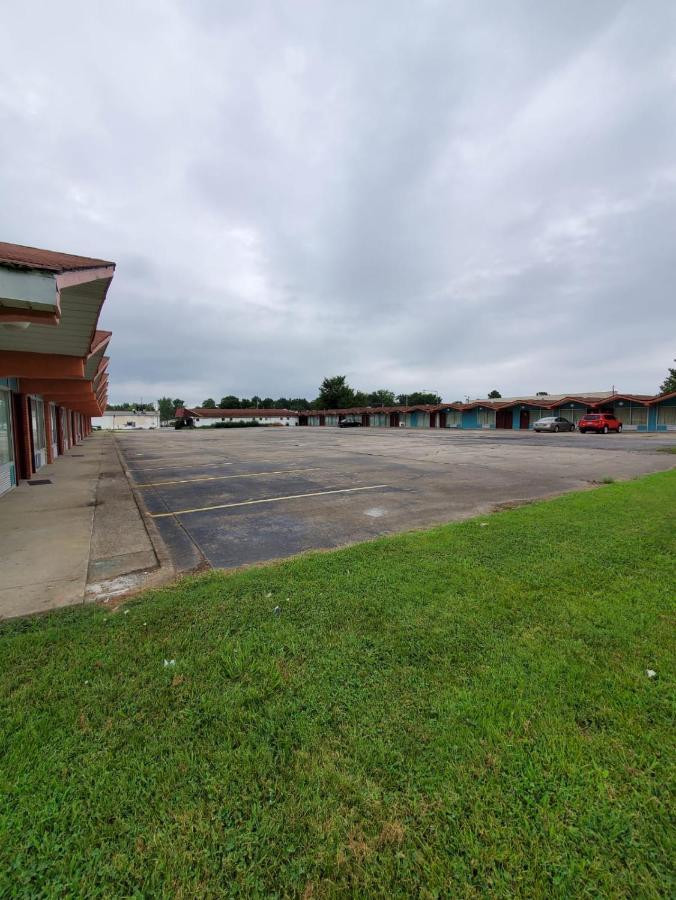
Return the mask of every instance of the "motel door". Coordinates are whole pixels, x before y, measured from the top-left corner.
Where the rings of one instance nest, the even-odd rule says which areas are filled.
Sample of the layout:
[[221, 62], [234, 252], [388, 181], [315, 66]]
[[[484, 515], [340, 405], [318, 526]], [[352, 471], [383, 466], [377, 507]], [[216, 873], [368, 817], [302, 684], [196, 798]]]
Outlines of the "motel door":
[[0, 388], [0, 496], [16, 484], [16, 474], [15, 470], [11, 407], [11, 394], [7, 391]]
[[37, 398], [30, 398], [31, 420], [33, 443], [33, 449], [34, 469], [37, 470], [47, 463], [46, 443], [44, 409], [44, 404], [42, 400]]
[[529, 424], [530, 418], [528, 410], [523, 410], [523, 408], [520, 412], [520, 420], [519, 429], [529, 429]]

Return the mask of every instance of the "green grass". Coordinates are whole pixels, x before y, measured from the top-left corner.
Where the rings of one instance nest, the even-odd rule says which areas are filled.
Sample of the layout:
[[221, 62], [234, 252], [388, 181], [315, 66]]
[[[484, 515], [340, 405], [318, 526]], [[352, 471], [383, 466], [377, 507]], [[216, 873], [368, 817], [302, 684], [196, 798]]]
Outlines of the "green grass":
[[0, 896], [125, 896], [652, 897], [672, 895], [673, 824], [669, 808], [673, 778], [676, 475], [673, 471], [453, 525], [226, 576], [211, 573], [144, 596], [117, 611], [94, 607], [6, 623], [0, 630]]

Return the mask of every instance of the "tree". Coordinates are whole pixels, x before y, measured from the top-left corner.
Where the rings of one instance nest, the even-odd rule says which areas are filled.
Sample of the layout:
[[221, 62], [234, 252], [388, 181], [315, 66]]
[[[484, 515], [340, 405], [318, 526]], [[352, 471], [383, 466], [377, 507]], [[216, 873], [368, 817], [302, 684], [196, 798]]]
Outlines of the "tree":
[[402, 405], [436, 405], [442, 403], [442, 398], [437, 394], [433, 392], [417, 391], [406, 394], [400, 394], [397, 398], [397, 402]]
[[174, 414], [176, 410], [180, 408], [184, 408], [186, 404], [184, 400], [180, 399], [177, 398], [172, 401], [172, 404], [174, 412]]
[[538, 391], [536, 394], [536, 396], [541, 397], [549, 396], [548, 393], [549, 392], [542, 391]]
[[352, 401], [352, 405], [356, 407], [365, 407], [369, 405], [369, 395], [364, 392], [360, 391], [355, 391], [353, 397]]
[[160, 415], [160, 420], [163, 422], [169, 421], [175, 417], [175, 410], [174, 401], [169, 397], [161, 397], [158, 401], [158, 407]]
[[228, 395], [223, 397], [222, 397], [218, 405], [222, 409], [236, 409], [240, 408], [240, 402], [239, 398], [233, 395]]
[[262, 408], [270, 409], [274, 407], [275, 402], [273, 398], [269, 397], [265, 397], [261, 402]]
[[349, 407], [354, 405], [354, 392], [347, 383], [345, 374], [324, 378], [319, 391], [319, 395], [316, 401], [317, 408], [332, 409]]
[[311, 409], [311, 405], [306, 398], [295, 398], [288, 401], [288, 409], [295, 411], [305, 411]]
[[495, 390], [491, 390], [489, 394], [488, 395], [488, 399], [500, 399], [502, 395], [499, 391]]
[[277, 409], [288, 409], [291, 401], [287, 398], [281, 397], [274, 401], [273, 407]]
[[240, 401], [240, 408], [244, 409], [248, 409], [252, 407], [252, 402], [250, 399], [246, 398], [242, 398]]
[[372, 406], [395, 406], [395, 396], [393, 392], [385, 389], [380, 389], [372, 392], [368, 395], [368, 403]]
[[121, 404], [109, 404], [106, 408], [116, 411], [131, 411], [129, 412], [155, 411], [154, 403], [132, 403], [126, 402]]
[[209, 408], [211, 409], [216, 408], [216, 404], [212, 397], [207, 399], [202, 402], [202, 408]]
[[259, 408], [262, 404], [261, 397], [257, 395], [253, 395], [251, 399], [251, 406], [254, 407]]
[[[676, 391], [676, 368], [670, 367], [668, 369], [668, 374], [664, 381], [660, 387], [660, 393], [667, 393]], [[676, 362], [675, 358], [673, 362]]]

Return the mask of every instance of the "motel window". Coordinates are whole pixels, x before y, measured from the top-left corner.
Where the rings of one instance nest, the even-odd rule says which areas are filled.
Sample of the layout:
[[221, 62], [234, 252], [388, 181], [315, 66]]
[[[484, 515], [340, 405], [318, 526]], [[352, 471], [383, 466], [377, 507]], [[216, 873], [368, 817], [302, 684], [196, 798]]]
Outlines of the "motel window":
[[459, 425], [461, 420], [462, 415], [459, 410], [446, 410], [446, 423], [447, 427], [450, 427]]
[[37, 398], [32, 398], [32, 415], [33, 433], [36, 449], [44, 449], [46, 446], [44, 412], [44, 404], [42, 400]]
[[[553, 410], [540, 408], [538, 409], [529, 409], [529, 422], [531, 426], [541, 418], [557, 415]], [[563, 412], [561, 415], [565, 415]]]
[[10, 489], [16, 482], [14, 467], [11, 409], [11, 394], [7, 391], [0, 389], [0, 494]]
[[575, 424], [585, 415], [585, 410], [580, 408], [561, 407], [554, 412], [550, 412], [550, 414], [555, 414], [562, 417]]
[[657, 425], [676, 426], [676, 406], [657, 406]]
[[478, 412], [478, 421], [481, 426], [489, 426], [495, 424], [495, 411], [490, 409], [479, 409]]
[[617, 419], [625, 425], [643, 425], [647, 424], [647, 408], [642, 406], [625, 405], [621, 406], [619, 404], [614, 407], [614, 413]]

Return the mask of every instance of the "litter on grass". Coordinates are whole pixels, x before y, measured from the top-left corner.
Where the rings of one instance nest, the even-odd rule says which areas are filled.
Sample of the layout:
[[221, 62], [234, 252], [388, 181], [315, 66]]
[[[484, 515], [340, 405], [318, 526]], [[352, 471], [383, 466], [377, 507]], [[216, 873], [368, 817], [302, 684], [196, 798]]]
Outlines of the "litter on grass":
[[277, 617], [279, 617], [281, 613], [281, 608], [280, 606], [276, 606], [273, 611], [273, 615]]
[[646, 672], [648, 678], [655, 678], [657, 674], [656, 671], [651, 669], [647, 669]]
[[164, 667], [175, 666], [175, 659], [171, 659], [171, 660], [164, 659]]

